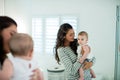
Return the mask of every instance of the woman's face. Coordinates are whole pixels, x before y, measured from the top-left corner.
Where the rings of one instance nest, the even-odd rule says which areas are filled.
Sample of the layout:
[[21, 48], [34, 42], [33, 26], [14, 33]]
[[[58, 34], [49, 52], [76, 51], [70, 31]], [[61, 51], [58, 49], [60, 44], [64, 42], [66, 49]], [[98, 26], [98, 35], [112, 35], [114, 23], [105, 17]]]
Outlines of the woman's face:
[[68, 31], [65, 37], [66, 42], [70, 42], [74, 41], [74, 35], [75, 37], [74, 31], [75, 30], [72, 29], [68, 30]]
[[6, 28], [2, 31], [3, 43], [4, 49], [6, 53], [9, 53], [10, 52], [8, 44], [9, 40], [13, 34], [15, 34], [17, 31], [17, 26], [16, 25], [12, 25], [10, 26], [7, 28]]

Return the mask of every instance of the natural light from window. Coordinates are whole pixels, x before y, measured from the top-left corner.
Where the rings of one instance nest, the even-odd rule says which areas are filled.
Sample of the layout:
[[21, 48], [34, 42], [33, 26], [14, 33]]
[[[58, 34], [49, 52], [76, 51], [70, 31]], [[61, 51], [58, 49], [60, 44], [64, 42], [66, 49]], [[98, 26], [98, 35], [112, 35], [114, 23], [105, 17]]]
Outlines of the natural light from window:
[[60, 16], [56, 17], [44, 17], [44, 18], [42, 17], [32, 18], [32, 35], [34, 42], [34, 52], [41, 54], [48, 54], [52, 55], [53, 53], [53, 51], [55, 44], [58, 30], [60, 25], [64, 23], [68, 23], [72, 25], [74, 29], [74, 30], [76, 34], [78, 24], [77, 17], [65, 16], [61, 17]]

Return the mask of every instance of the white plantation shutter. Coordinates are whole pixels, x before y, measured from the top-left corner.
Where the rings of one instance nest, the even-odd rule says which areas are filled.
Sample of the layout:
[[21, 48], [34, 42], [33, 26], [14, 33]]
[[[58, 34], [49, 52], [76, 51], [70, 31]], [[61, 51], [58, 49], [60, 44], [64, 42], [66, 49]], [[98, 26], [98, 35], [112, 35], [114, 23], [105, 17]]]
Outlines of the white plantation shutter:
[[44, 18], [33, 18], [32, 21], [32, 35], [34, 42], [34, 51], [38, 53], [45, 54], [53, 54], [53, 49], [55, 45], [57, 34], [58, 30], [60, 25], [64, 23], [70, 23], [73, 27], [75, 31], [76, 34], [77, 28], [77, 18], [75, 17], [46, 17]]
[[42, 47], [43, 49], [43, 43], [42, 45], [43, 41], [43, 23], [41, 18], [33, 18], [32, 21], [32, 35], [34, 42], [34, 51], [38, 53], [40, 52], [44, 52], [43, 51]]
[[53, 54], [53, 47], [54, 49], [56, 39], [57, 33], [59, 26], [59, 18], [47, 18], [45, 24], [46, 22], [46, 27], [45, 38], [46, 36], [45, 41], [45, 53], [51, 54], [52, 52]]

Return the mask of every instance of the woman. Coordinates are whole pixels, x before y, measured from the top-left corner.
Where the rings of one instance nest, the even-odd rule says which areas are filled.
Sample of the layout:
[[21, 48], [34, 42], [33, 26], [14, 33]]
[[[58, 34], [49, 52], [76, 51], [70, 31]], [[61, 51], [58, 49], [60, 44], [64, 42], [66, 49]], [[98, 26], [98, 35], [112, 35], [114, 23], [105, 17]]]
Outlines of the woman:
[[[78, 80], [79, 78], [79, 69], [81, 66], [80, 60], [77, 60], [77, 52], [76, 54], [77, 46], [77, 39], [75, 42], [74, 37], [74, 31], [71, 25], [67, 23], [65, 23], [61, 25], [58, 31], [57, 36], [55, 48], [55, 57], [58, 63], [60, 62], [64, 64], [66, 72], [67, 79], [70, 80]], [[85, 77], [84, 75], [84, 80], [91, 80], [90, 69], [87, 69], [91, 67], [93, 63], [92, 62], [88, 62], [84, 64], [84, 69], [85, 69], [84, 73]], [[95, 59], [94, 57], [92, 61], [93, 61], [94, 63]]]
[[[5, 59], [7, 58], [7, 54], [11, 52], [10, 51], [8, 44], [9, 40], [13, 34], [15, 34], [17, 31], [17, 24], [12, 18], [5, 16], [0, 16], [0, 68], [1, 70], [4, 65]], [[34, 80], [34, 77], [39, 75], [36, 74], [40, 74], [39, 73], [38, 69], [36, 69], [33, 71], [34, 73], [35, 74], [31, 75], [31, 80]], [[5, 80], [5, 77], [1, 75], [0, 76], [0, 80]], [[9, 68], [10, 67], [6, 68], [9, 69]]]
[[12, 35], [16, 33], [17, 31], [17, 23], [12, 19], [6, 16], [0, 16], [0, 63], [2, 68], [4, 62], [7, 57], [7, 55], [6, 54], [10, 52], [8, 45], [8, 42]]

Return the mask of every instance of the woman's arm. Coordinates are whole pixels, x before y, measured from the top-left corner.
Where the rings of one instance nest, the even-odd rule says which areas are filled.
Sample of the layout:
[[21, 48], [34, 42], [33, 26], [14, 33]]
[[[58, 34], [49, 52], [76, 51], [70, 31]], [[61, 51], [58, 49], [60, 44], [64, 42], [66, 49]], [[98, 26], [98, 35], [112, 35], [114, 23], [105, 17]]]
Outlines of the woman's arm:
[[[71, 58], [76, 58], [76, 57], [74, 53], [70, 53], [73, 51], [69, 52], [71, 51], [67, 51], [69, 50], [64, 48], [59, 48], [58, 51], [58, 55], [60, 60], [64, 65], [67, 73], [72, 75], [76, 75], [74, 74], [78, 73], [78, 71], [81, 65], [79, 62], [80, 61], [75, 60], [77, 61], [74, 63], [73, 63]], [[71, 57], [68, 55], [69, 53], [71, 56]], [[72, 57], [72, 55], [73, 55], [73, 56]]]
[[38, 68], [32, 71], [35, 73], [32, 75], [31, 74], [31, 79], [29, 80], [44, 80], [43, 72], [39, 69]]
[[39, 69], [38, 72], [38, 76], [39, 80], [44, 80], [43, 72]]
[[3, 67], [2, 65], [2, 70], [0, 70], [0, 80], [8, 80], [12, 77], [13, 71], [13, 66], [9, 59], [6, 59], [4, 62]]

